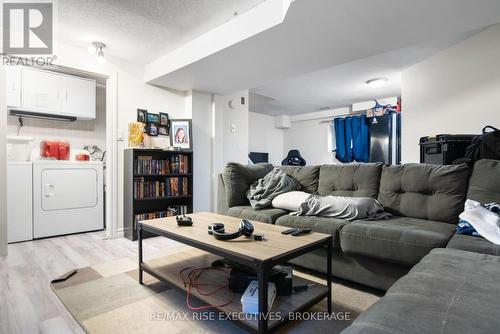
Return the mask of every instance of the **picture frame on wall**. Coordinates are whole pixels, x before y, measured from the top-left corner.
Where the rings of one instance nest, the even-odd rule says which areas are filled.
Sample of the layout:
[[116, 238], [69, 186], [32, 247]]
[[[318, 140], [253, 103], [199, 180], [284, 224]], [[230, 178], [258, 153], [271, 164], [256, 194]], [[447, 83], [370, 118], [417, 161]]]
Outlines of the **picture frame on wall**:
[[192, 149], [192, 124], [190, 119], [171, 119], [170, 122], [170, 134], [172, 146], [176, 148], [184, 149], [189, 150], [187, 149]]
[[148, 123], [147, 128], [147, 134], [150, 136], [158, 136], [158, 123]]
[[160, 120], [160, 126], [168, 126], [169, 121], [169, 117], [168, 113], [164, 113], [160, 112], [159, 114]]
[[158, 135], [167, 136], [169, 136], [168, 128], [165, 126], [159, 125], [158, 128]]
[[147, 123], [147, 114], [148, 114], [147, 110], [141, 109], [137, 109], [137, 122], [146, 123]]
[[147, 116], [147, 118], [146, 119], [148, 124], [150, 123], [154, 123], [158, 125], [160, 122], [160, 116], [157, 114], [149, 113], [148, 111]]

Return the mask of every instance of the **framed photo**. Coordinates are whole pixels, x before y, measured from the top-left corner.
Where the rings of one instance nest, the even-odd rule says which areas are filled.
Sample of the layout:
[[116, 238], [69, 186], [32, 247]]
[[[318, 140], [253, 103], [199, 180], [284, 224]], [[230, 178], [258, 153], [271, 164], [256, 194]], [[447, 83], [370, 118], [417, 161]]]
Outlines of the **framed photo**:
[[148, 123], [147, 128], [147, 134], [151, 136], [158, 136], [158, 124], [156, 123]]
[[139, 109], [137, 109], [137, 122], [146, 123], [147, 123], [147, 119], [146, 118], [148, 113], [147, 110]]
[[187, 119], [178, 119], [176, 120], [170, 120], [171, 126], [170, 133], [172, 145], [174, 147], [184, 149], [191, 149], [192, 147], [191, 120]]
[[167, 136], [169, 135], [168, 128], [165, 126], [159, 125], [158, 128], [158, 134], [160, 135]]
[[158, 124], [160, 120], [160, 118], [158, 114], [153, 114], [148, 112], [147, 114], [147, 118], [146, 119], [148, 124], [150, 123], [154, 123]]
[[160, 111], [159, 115], [160, 119], [160, 122], [159, 122], [161, 126], [168, 126], [169, 122], [169, 117], [168, 113], [161, 113]]

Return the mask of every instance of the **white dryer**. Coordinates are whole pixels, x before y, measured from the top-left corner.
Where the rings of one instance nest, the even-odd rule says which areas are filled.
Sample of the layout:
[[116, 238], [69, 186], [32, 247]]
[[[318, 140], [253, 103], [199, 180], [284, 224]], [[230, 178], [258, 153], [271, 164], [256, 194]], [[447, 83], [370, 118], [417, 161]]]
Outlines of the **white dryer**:
[[62, 161], [41, 160], [33, 162], [33, 238], [40, 238], [89, 231], [100, 230], [104, 228], [103, 197], [103, 166], [102, 162], [74, 161]]

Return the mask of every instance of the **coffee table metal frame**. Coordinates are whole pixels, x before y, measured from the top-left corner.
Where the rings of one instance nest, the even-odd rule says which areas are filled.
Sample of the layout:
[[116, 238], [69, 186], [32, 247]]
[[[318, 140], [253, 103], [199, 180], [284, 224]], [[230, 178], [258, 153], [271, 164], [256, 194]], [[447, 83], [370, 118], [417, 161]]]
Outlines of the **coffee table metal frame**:
[[[331, 262], [332, 258], [332, 235], [326, 238], [317, 242], [313, 242], [303, 247], [290, 251], [279, 256], [264, 261], [248, 257], [242, 254], [235, 254], [224, 249], [193, 240], [174, 233], [143, 224], [138, 221], [138, 246], [139, 268], [139, 283], [143, 285], [143, 271], [162, 281], [167, 283], [171, 283], [157, 271], [143, 262], [143, 233], [148, 232], [156, 235], [165, 237], [190, 246], [224, 258], [241, 265], [251, 267], [255, 269], [258, 277], [259, 287], [259, 314], [264, 315], [268, 313], [268, 290], [267, 288], [269, 276], [272, 268], [277, 265], [283, 264], [292, 259], [323, 247], [327, 247], [327, 292], [319, 295], [312, 299], [304, 301], [300, 307], [294, 311], [299, 312], [304, 311], [326, 298], [327, 300], [327, 310], [328, 314], [332, 314], [332, 266]], [[270, 333], [280, 328], [290, 320], [286, 315], [281, 322], [276, 323], [270, 327], [268, 325], [268, 316], [259, 316], [258, 333]], [[256, 330], [252, 327], [248, 327], [252, 331]], [[242, 321], [241, 324], [248, 325]]]

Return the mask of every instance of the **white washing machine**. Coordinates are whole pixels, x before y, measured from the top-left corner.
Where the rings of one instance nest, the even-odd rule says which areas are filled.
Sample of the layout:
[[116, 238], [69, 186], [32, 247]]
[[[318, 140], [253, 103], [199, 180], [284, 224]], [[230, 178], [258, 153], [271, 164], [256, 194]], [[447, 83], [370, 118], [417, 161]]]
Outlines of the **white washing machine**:
[[103, 196], [103, 166], [102, 162], [74, 161], [62, 161], [40, 160], [33, 162], [33, 238], [40, 238], [82, 232], [104, 229]]

